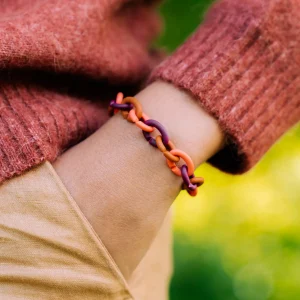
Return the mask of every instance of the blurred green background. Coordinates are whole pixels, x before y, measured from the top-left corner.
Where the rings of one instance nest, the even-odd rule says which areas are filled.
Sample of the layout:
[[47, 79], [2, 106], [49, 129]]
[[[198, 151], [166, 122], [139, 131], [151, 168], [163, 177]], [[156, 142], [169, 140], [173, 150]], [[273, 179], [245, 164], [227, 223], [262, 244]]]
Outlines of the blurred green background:
[[[300, 300], [300, 294], [300, 127], [296, 126], [277, 142], [254, 169], [242, 176], [234, 176], [226, 175], [208, 165], [201, 166], [196, 172], [206, 178], [206, 183], [200, 190], [199, 195], [195, 198], [189, 198], [186, 193], [181, 193], [176, 201], [174, 225], [175, 231], [175, 272], [170, 289], [171, 300], [199, 299], [212, 300], [262, 300], [266, 299], [279, 300]], [[167, 0], [161, 8], [165, 21], [165, 31], [157, 43], [170, 51], [174, 50], [196, 28], [212, 1], [204, 0]]]

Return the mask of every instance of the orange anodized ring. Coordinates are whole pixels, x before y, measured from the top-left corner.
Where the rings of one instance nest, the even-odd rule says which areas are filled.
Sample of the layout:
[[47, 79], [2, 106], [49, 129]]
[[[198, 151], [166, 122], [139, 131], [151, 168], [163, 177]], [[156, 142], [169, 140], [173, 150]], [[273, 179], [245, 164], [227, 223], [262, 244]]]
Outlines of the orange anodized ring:
[[[156, 138], [156, 143], [159, 150], [164, 153], [164, 152], [168, 151], [168, 150], [165, 146], [162, 141], [162, 136], [160, 135], [159, 134]], [[170, 139], [168, 143], [169, 150], [171, 150], [175, 149], [176, 148], [174, 144], [173, 144]]]
[[[142, 107], [138, 100], [136, 98], [132, 97], [127, 97], [122, 100], [122, 104], [129, 103], [130, 103], [134, 106], [135, 112], [136, 115], [138, 119], [141, 119], [143, 114]], [[124, 111], [122, 111], [122, 115], [126, 118], [128, 117], [128, 112]]]
[[[134, 123], [141, 129], [147, 132], [153, 132], [154, 128], [151, 126], [146, 125], [145, 123], [139, 120], [135, 112], [135, 109], [131, 109], [128, 114], [127, 119], [128, 120]], [[149, 118], [146, 114], [142, 113], [142, 117], [145, 121], [149, 119]]]
[[[204, 179], [201, 177], [194, 177], [190, 179], [190, 181], [192, 184], [196, 184], [198, 186], [196, 187], [200, 187], [204, 182]], [[183, 183], [182, 188], [183, 186], [183, 189], [187, 190], [187, 185]]]
[[119, 92], [117, 95], [116, 99], [116, 103], [121, 104], [122, 104], [123, 99], [124, 97], [123, 93]]
[[200, 177], [195, 177], [190, 179], [191, 183], [195, 184], [199, 187], [200, 186], [204, 183], [204, 178]]
[[[167, 159], [174, 162], [178, 162], [180, 159], [180, 157], [174, 155], [170, 153], [170, 152], [165, 146], [162, 141], [162, 136], [160, 135], [159, 134], [156, 138], [156, 143], [157, 147], [164, 155]], [[168, 146], [170, 150], [175, 149], [175, 145], [169, 140]]]
[[195, 196], [197, 195], [198, 190], [197, 189], [193, 191], [188, 191], [189, 194], [194, 197]]
[[[124, 97], [123, 93], [119, 92], [117, 95], [116, 99], [116, 103], [118, 104], [122, 104], [123, 98]], [[119, 110], [118, 109], [114, 109], [114, 114], [118, 113]]]
[[[170, 153], [183, 159], [185, 162], [188, 168], [188, 175], [191, 176], [193, 175], [194, 171], [194, 164], [192, 160], [188, 154], [178, 149], [174, 149], [170, 151]], [[172, 172], [178, 176], [181, 176], [181, 172], [180, 168], [178, 168], [176, 164], [168, 159], [167, 158], [167, 163]]]

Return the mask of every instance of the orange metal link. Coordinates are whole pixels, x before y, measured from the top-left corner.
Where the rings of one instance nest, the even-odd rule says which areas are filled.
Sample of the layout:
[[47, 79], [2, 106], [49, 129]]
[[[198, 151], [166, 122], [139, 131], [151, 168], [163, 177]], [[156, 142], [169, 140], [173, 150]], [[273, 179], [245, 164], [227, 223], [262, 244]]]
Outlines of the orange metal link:
[[[159, 134], [156, 138], [157, 146], [160, 151], [163, 152], [167, 151], [166, 147], [165, 146], [162, 141], [162, 136], [160, 135]], [[176, 148], [172, 141], [170, 140], [169, 139], [168, 146], [170, 150], [172, 150]]]
[[116, 99], [116, 103], [121, 104], [122, 104], [123, 98], [124, 97], [123, 93], [119, 92], [117, 95]]
[[[122, 104], [129, 103], [133, 104], [135, 111], [135, 113], [138, 119], [141, 119], [142, 117], [143, 112], [142, 110], [142, 106], [138, 100], [136, 98], [132, 97], [127, 97], [122, 100]], [[128, 112], [124, 111], [122, 111], [122, 113], [123, 117], [127, 119], [128, 115]]]
[[195, 196], [197, 195], [198, 191], [198, 189], [193, 190], [195, 191], [188, 191], [189, 194], [194, 197]]
[[[136, 124], [139, 128], [145, 131], [149, 132], [153, 132], [154, 128], [151, 126], [146, 125], [144, 122], [140, 121], [136, 115], [135, 110], [136, 109], [132, 109], [129, 113], [127, 119], [129, 121]], [[142, 118], [145, 120], [149, 119], [148, 118], [148, 116], [143, 113], [142, 114]]]
[[[160, 135], [159, 134], [156, 138], [156, 144], [159, 150], [163, 153], [165, 157], [171, 161], [176, 162], [177, 162], [181, 159], [179, 157], [172, 154], [170, 152], [165, 146], [162, 141], [162, 136]], [[175, 148], [174, 144], [170, 141], [169, 141], [168, 145], [170, 149], [174, 149]]]
[[[204, 179], [201, 177], [194, 177], [190, 179], [190, 180], [192, 184], [196, 184], [198, 186], [196, 187], [200, 187], [204, 182]], [[186, 184], [183, 183], [182, 185], [182, 189], [187, 190], [187, 188]]]
[[[188, 168], [188, 174], [189, 176], [193, 175], [194, 171], [194, 165], [192, 160], [188, 154], [178, 149], [174, 149], [170, 151], [170, 153], [179, 157], [183, 159], [185, 162]], [[167, 163], [172, 172], [178, 176], [181, 176], [181, 172], [180, 168], [178, 168], [176, 164], [168, 159], [167, 158]]]
[[195, 178], [191, 178], [190, 180], [192, 184], [196, 184], [198, 187], [202, 185], [204, 182], [204, 178], [200, 177], [193, 177]]
[[[116, 103], [119, 104], [121, 104], [123, 100], [124, 95], [122, 94], [124, 93], [119, 92], [117, 95], [116, 99]], [[118, 113], [119, 110], [118, 109], [114, 109], [114, 114]]]
[[168, 160], [172, 161], [172, 162], [176, 163], [180, 161], [180, 157], [173, 155], [170, 151], [167, 151], [163, 152], [163, 154], [167, 159]]

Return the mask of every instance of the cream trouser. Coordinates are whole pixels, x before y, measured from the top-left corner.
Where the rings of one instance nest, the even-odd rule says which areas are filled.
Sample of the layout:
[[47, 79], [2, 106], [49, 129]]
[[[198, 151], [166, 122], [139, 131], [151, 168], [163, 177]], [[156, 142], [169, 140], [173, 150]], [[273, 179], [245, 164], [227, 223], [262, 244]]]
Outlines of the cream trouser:
[[113, 299], [162, 300], [167, 299], [169, 278], [172, 270], [171, 249], [170, 216], [167, 217], [156, 239], [130, 280], [126, 282], [118, 268], [103, 244], [70, 195], [49, 162], [47, 162], [21, 176], [11, 179], [0, 186], [0, 300], [31, 299], [78, 299], [82, 300], [99, 299]]

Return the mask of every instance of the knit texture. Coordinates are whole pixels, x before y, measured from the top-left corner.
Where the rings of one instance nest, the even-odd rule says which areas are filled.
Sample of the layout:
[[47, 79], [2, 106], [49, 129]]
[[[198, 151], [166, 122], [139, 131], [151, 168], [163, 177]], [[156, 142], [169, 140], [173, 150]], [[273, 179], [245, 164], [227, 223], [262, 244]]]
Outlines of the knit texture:
[[[160, 21], [155, 11], [156, 0], [82, 0], [70, 1], [48, 0], [5, 0], [0, 5], [0, 182], [25, 171], [46, 160], [53, 161], [64, 151], [85, 138], [100, 127], [107, 119], [106, 106], [112, 95], [121, 90], [133, 91], [147, 76], [160, 59], [159, 53], [150, 49], [149, 45], [160, 30]], [[208, 15], [204, 24], [172, 55], [153, 71], [151, 79], [168, 81], [187, 91], [213, 116], [218, 120], [227, 137], [227, 146], [211, 159], [211, 163], [225, 171], [233, 173], [241, 173], [251, 168], [283, 133], [300, 119], [299, 77], [300, 69], [300, 4], [298, 0], [223, 0], [215, 5]]]
[[46, 160], [53, 161], [65, 150], [88, 136], [100, 127], [107, 119], [107, 103], [118, 90], [131, 89], [145, 79], [160, 57], [155, 51], [149, 51], [149, 45], [159, 31], [160, 22], [152, 1], [142, 1], [136, 2], [117, 0], [82, 0], [70, 1], [48, 0], [7, 0], [0, 3], [0, 122], [0, 182], [19, 174]]
[[199, 30], [187, 40], [185, 44], [166, 60], [153, 72], [151, 80], [162, 80], [170, 82], [186, 90], [196, 98], [204, 109], [217, 119], [227, 138], [226, 147], [210, 160], [212, 164], [224, 171], [232, 173], [242, 173], [253, 167], [277, 139], [290, 127], [299, 121], [300, 115], [300, 19], [300, 2], [296, 0], [278, 0], [274, 1], [250, 0], [241, 1], [237, 0], [225, 0], [215, 5], [207, 16], [206, 20]]

